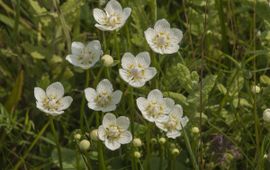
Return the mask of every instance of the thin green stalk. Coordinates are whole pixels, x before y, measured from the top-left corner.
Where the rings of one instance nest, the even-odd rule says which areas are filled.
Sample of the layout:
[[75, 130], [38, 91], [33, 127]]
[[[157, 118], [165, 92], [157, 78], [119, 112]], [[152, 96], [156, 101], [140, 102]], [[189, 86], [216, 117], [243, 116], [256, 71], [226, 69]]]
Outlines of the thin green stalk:
[[184, 140], [190, 156], [192, 162], [193, 168], [195, 170], [199, 170], [199, 166], [198, 165], [195, 157], [191, 147], [189, 139], [184, 128], [182, 126], [182, 131], [184, 136]]
[[151, 141], [151, 128], [152, 130], [151, 126], [152, 125], [148, 126], [147, 134], [145, 135], [147, 135], [146, 138], [147, 138], [146, 143], [147, 154], [146, 157], [146, 169], [148, 169], [146, 170], [151, 169], [150, 161], [151, 155], [151, 150], [150, 146], [151, 147], [150, 143]]
[[20, 165], [24, 162], [26, 157], [27, 157], [29, 153], [32, 149], [43, 134], [47, 128], [50, 123], [50, 119], [43, 127], [39, 133], [37, 134], [35, 139], [34, 140], [31, 144], [29, 148], [25, 151], [24, 155], [21, 157], [19, 162], [16, 162], [18, 163], [14, 166], [13, 170], [15, 170], [19, 169]]
[[163, 144], [161, 144], [160, 151], [160, 160], [159, 164], [160, 164], [159, 166], [159, 170], [162, 170], [163, 168], [163, 162], [164, 152], [164, 148]]
[[59, 162], [60, 168], [62, 170], [63, 170], [62, 157], [60, 145], [58, 136], [56, 132], [56, 130], [54, 124], [53, 118], [50, 118], [51, 129], [54, 135], [57, 149]]
[[[86, 102], [85, 97], [83, 97], [81, 102], [80, 111], [80, 128], [83, 129], [84, 129], [84, 119], [87, 126], [87, 131], [89, 128], [87, 122], [87, 120], [85, 116], [85, 111], [84, 113], [85, 109], [85, 104]], [[90, 77], [90, 71], [88, 68], [86, 71], [85, 83], [85, 87], [86, 89], [89, 85]]]
[[133, 90], [133, 88], [132, 87], [128, 87], [130, 88], [130, 94], [129, 98], [130, 96], [130, 101], [129, 106], [130, 104], [131, 118], [131, 131], [133, 135], [134, 133], [134, 127], [135, 115], [136, 111], [134, 105]]
[[114, 48], [116, 51], [115, 56], [116, 54], [116, 59], [120, 61], [120, 55], [119, 46], [117, 40], [117, 33], [115, 30], [113, 35], [114, 37]]

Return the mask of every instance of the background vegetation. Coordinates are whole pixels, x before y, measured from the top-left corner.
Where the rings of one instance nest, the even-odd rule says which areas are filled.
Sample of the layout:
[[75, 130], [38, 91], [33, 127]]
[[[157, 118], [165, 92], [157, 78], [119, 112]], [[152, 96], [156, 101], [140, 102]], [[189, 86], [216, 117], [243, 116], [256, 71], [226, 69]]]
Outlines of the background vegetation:
[[[189, 117], [190, 121], [185, 130], [189, 138], [193, 152], [200, 169], [265, 169], [270, 166], [269, 161], [263, 157], [268, 153], [270, 142], [268, 126], [262, 119], [262, 111], [270, 106], [270, 10], [269, 1], [265, 0], [135, 0], [119, 0], [123, 7], [132, 7], [132, 13], [124, 27], [116, 34], [107, 32], [103, 33], [94, 27], [95, 22], [91, 10], [96, 7], [104, 8], [105, 0], [69, 0], [65, 1], [51, 0], [0, 0], [0, 134], [0, 168], [9, 170], [16, 166], [20, 169], [58, 169], [59, 164], [53, 134], [49, 128], [44, 128], [49, 118], [36, 108], [33, 90], [35, 86], [45, 88], [52, 82], [59, 81], [64, 84], [66, 93], [74, 98], [74, 102], [65, 114], [57, 119], [58, 136], [63, 154], [63, 165], [65, 169], [85, 169], [87, 161], [94, 170], [101, 166], [98, 160], [97, 145], [96, 141], [91, 141], [91, 149], [87, 152], [80, 152], [73, 137], [76, 131], [82, 134], [89, 133], [91, 129], [98, 127], [93, 112], [81, 103], [85, 86], [85, 72], [69, 64], [65, 59], [66, 55], [70, 53], [71, 41], [77, 41], [85, 42], [96, 39], [101, 41], [104, 52], [117, 58], [128, 51], [136, 54], [145, 50], [151, 52], [151, 56], [158, 57], [161, 71], [155, 78], [158, 83], [159, 89], [183, 106], [185, 115]], [[136, 127], [135, 136], [141, 138], [144, 144], [151, 143], [151, 153], [147, 153], [144, 148], [145, 144], [140, 150], [142, 157], [136, 161], [139, 170], [145, 167], [146, 156], [150, 154], [151, 169], [194, 169], [186, 146], [182, 136], [174, 140], [167, 139], [164, 158], [162, 166], [157, 163], [161, 158], [161, 144], [150, 141], [145, 136], [147, 128], [137, 109]], [[179, 53], [171, 55], [158, 56], [151, 51], [144, 37], [143, 33], [148, 27], [153, 26], [156, 19], [166, 18], [172, 26], [183, 30], [184, 36]], [[130, 96], [127, 90], [128, 85], [119, 78], [117, 66], [105, 68], [100, 61], [95, 67], [90, 70], [90, 79], [89, 86], [94, 88], [101, 79], [106, 78], [111, 79], [115, 87], [120, 88], [124, 93], [120, 106], [116, 112], [120, 115], [129, 115], [133, 110], [129, 100], [124, 100]], [[109, 169], [130, 169], [130, 163], [133, 158], [131, 148], [125, 145], [120, 151], [112, 152], [104, 149], [106, 165]], [[154, 86], [150, 84], [146, 87], [134, 90], [134, 98], [146, 95]], [[170, 154], [170, 148], [173, 143], [182, 152], [176, 156]], [[158, 140], [163, 134], [154, 129], [150, 137]], [[199, 127], [200, 134], [192, 133], [192, 127]], [[259, 86], [261, 90], [258, 94], [254, 92], [254, 85]], [[86, 116], [87, 121], [84, 121], [80, 113]], [[39, 136], [36, 145], [31, 143]], [[43, 134], [38, 136], [43, 129]]]

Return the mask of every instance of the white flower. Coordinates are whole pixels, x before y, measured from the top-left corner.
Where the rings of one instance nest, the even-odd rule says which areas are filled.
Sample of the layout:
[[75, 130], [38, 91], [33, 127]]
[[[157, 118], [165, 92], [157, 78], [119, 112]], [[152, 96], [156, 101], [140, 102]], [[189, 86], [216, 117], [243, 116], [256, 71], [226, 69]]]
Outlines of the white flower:
[[83, 69], [88, 69], [93, 66], [99, 61], [100, 57], [103, 53], [100, 42], [98, 40], [94, 40], [90, 42], [85, 46], [83, 43], [79, 42], [72, 42], [71, 48], [72, 54], [69, 54], [66, 58], [67, 62], [68, 61], [75, 66], [81, 67]]
[[143, 97], [141, 97], [137, 98], [136, 102], [138, 107], [142, 114], [144, 118], [151, 122], [161, 121], [162, 120], [166, 119], [166, 115], [170, 112], [174, 105], [174, 101], [172, 99], [168, 98], [163, 98], [163, 96], [160, 90], [156, 89], [154, 90], [153, 90], [148, 94], [147, 99]]
[[181, 106], [181, 105], [176, 104], [178, 105], [175, 105], [169, 114], [166, 119], [159, 121], [156, 122], [156, 125], [162, 130], [166, 132], [166, 136], [169, 138], [173, 138], [174, 139], [179, 136], [181, 135], [181, 134], [180, 130], [184, 127], [185, 127], [188, 121], [188, 119], [185, 115], [185, 117], [183, 117], [183, 110]]
[[98, 111], [106, 112], [113, 111], [116, 109], [116, 105], [120, 102], [122, 94], [123, 93], [119, 90], [117, 90], [113, 92], [113, 87], [110, 81], [106, 79], [103, 79], [97, 86], [96, 90], [92, 88], [87, 88], [84, 90], [86, 99], [87, 99], [88, 103], [88, 107], [93, 110]]
[[270, 109], [269, 108], [265, 110], [264, 109], [263, 116], [263, 120], [266, 122], [270, 123]]
[[166, 19], [161, 19], [156, 22], [154, 28], [149, 28], [144, 32], [146, 40], [153, 51], [160, 54], [169, 54], [176, 53], [179, 49], [179, 44], [183, 37], [183, 35], [182, 31], [176, 28], [170, 28], [170, 25]]
[[46, 113], [53, 116], [56, 116], [64, 113], [64, 110], [68, 108], [71, 104], [73, 100], [70, 96], [67, 96], [63, 97], [64, 95], [64, 89], [63, 85], [59, 82], [55, 82], [47, 87], [46, 92], [42, 89], [39, 87], [35, 87], [34, 90], [34, 95], [36, 99], [36, 104], [37, 108]]
[[104, 141], [106, 147], [111, 150], [115, 150], [119, 148], [120, 148], [121, 144], [126, 144], [131, 142], [132, 140], [132, 135], [128, 130], [129, 124], [130, 126], [130, 121], [128, 117], [122, 116], [116, 118], [114, 114], [111, 113], [107, 113], [103, 118], [102, 125], [99, 126], [98, 131], [98, 136], [101, 141]]
[[130, 86], [135, 87], [140, 87], [144, 86], [146, 82], [150, 80], [156, 75], [157, 71], [154, 67], [149, 67], [151, 62], [151, 60], [148, 52], [141, 52], [135, 57], [130, 53], [125, 53], [121, 60], [121, 65], [123, 69], [119, 69], [119, 73], [121, 78], [129, 84]]
[[100, 9], [96, 8], [93, 10], [93, 14], [95, 19], [98, 24], [94, 24], [96, 25], [94, 26], [103, 31], [111, 31], [120, 29], [123, 26], [130, 15], [131, 13], [131, 8], [126, 8], [122, 9], [121, 5], [118, 1], [114, 0], [110, 0], [107, 4], [104, 10], [104, 11]]

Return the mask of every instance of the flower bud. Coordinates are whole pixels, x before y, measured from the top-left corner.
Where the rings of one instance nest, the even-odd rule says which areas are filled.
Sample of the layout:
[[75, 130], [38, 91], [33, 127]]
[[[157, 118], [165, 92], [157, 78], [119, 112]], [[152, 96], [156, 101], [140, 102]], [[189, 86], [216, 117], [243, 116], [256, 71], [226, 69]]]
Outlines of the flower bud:
[[90, 134], [90, 138], [95, 141], [98, 141], [98, 131], [99, 130], [95, 129], [91, 131]]
[[141, 157], [141, 153], [137, 151], [134, 152], [134, 157], [138, 159]]
[[253, 85], [251, 89], [252, 93], [256, 94], [255, 93], [257, 94], [260, 93], [261, 89], [259, 86], [255, 85]]
[[142, 142], [140, 138], [134, 138], [132, 144], [133, 142], [133, 146], [136, 147], [141, 147], [142, 146]]
[[151, 143], [156, 144], [157, 143], [157, 139], [156, 138], [152, 138], [151, 141]]
[[267, 109], [263, 112], [263, 120], [268, 123], [270, 123], [270, 109], [269, 108]]
[[165, 144], [166, 143], [166, 139], [164, 137], [160, 137], [162, 138], [159, 138], [159, 143], [161, 144]]
[[198, 134], [200, 131], [198, 127], [193, 127], [192, 130], [193, 135], [194, 134]]
[[175, 156], [179, 155], [180, 153], [179, 149], [175, 148], [171, 150], [171, 154]]
[[75, 134], [74, 135], [74, 139], [76, 140], [80, 140], [81, 138], [81, 134], [77, 133]]
[[101, 59], [102, 61], [104, 66], [108, 67], [112, 66], [113, 62], [114, 62], [113, 57], [107, 54], [105, 54]]
[[81, 141], [80, 140], [79, 147], [81, 151], [85, 151], [89, 150], [90, 146], [90, 142], [87, 140], [85, 139]]

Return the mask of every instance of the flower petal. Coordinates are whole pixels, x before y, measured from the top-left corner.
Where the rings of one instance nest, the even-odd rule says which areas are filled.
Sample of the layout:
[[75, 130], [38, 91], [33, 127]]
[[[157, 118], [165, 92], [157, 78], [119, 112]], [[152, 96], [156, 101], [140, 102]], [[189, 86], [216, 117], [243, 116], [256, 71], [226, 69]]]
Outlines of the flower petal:
[[130, 15], [132, 10], [130, 9], [132, 8], [124, 8], [123, 12], [124, 18], [123, 16], [124, 22], [125, 22]]
[[122, 79], [126, 82], [129, 83], [130, 82], [132, 78], [127, 70], [121, 69], [119, 69], [119, 74]]
[[165, 113], [167, 113], [171, 112], [174, 107], [175, 102], [174, 101], [173, 99], [169, 98], [164, 98], [165, 106], [166, 104]]
[[99, 126], [98, 131], [98, 138], [102, 141], [104, 141], [106, 137], [106, 133], [104, 128], [101, 124], [101, 126]]
[[115, 14], [113, 13], [121, 14], [122, 10], [121, 4], [117, 1], [115, 0], [110, 0], [107, 4], [105, 8], [105, 11], [110, 15]]
[[142, 80], [131, 80], [129, 83], [129, 85], [136, 88], [143, 87], [144, 86], [146, 82]]
[[63, 97], [64, 93], [64, 89], [63, 85], [59, 82], [54, 82], [56, 83], [53, 83], [47, 87], [46, 92], [47, 96], [50, 97], [56, 97], [54, 98], [59, 99]]
[[90, 51], [95, 50], [99, 50], [100, 52], [101, 48], [101, 45], [99, 40], [95, 40], [91, 41], [87, 44], [86, 49], [87, 47]]
[[106, 113], [104, 117], [103, 118], [102, 124], [104, 128], [106, 128], [111, 125], [114, 124], [116, 124], [116, 116], [114, 114], [110, 113]]
[[152, 67], [148, 67], [150, 68], [145, 69], [144, 76], [145, 81], [148, 81], [152, 79], [157, 73], [157, 72], [156, 68]]
[[95, 89], [91, 88], [87, 88], [84, 90], [85, 96], [88, 102], [93, 102], [97, 94], [96, 93]]
[[138, 66], [144, 68], [150, 67], [149, 66], [151, 62], [150, 56], [148, 52], [143, 52], [139, 53], [136, 57], [136, 61]]
[[103, 10], [96, 8], [94, 9], [93, 10], [93, 15], [95, 20], [100, 24], [105, 24], [106, 23], [107, 15], [106, 14]]
[[113, 111], [116, 109], [116, 105], [114, 104], [112, 104], [104, 107], [100, 107], [100, 111], [104, 112], [108, 112]]
[[103, 79], [103, 80], [98, 83], [100, 84], [98, 84], [96, 89], [97, 93], [101, 93], [106, 92], [110, 94], [112, 93], [113, 89], [113, 87], [111, 83], [108, 79]]
[[35, 87], [34, 90], [34, 95], [36, 99], [36, 100], [41, 102], [46, 98], [47, 98], [45, 91], [39, 87]]
[[180, 119], [181, 119], [181, 118], [183, 115], [183, 110], [181, 105], [177, 104], [178, 105], [175, 105], [171, 111], [170, 115], [173, 115]]
[[121, 134], [118, 142], [122, 144], [127, 144], [131, 142], [132, 140], [132, 136], [131, 132], [127, 131], [125, 131], [122, 133]]
[[119, 149], [121, 145], [121, 144], [116, 141], [112, 140], [105, 139], [105, 146], [109, 149], [113, 151]]
[[164, 49], [163, 49], [161, 54], [172, 54], [178, 52], [179, 48], [180, 48], [178, 44], [172, 43], [171, 45]]
[[154, 29], [152, 28], [148, 28], [144, 33], [145, 37], [147, 41], [150, 46], [153, 46], [153, 38], [154, 38], [156, 34]]
[[79, 42], [72, 42], [71, 47], [72, 54], [76, 55], [80, 55], [82, 52], [84, 48], [85, 47], [83, 43]]
[[166, 134], [167, 137], [169, 138], [173, 138], [174, 139], [180, 136], [182, 134], [178, 131], [174, 130], [175, 131], [168, 131]]
[[154, 29], [159, 32], [163, 32], [168, 30], [169, 28], [170, 30], [170, 26], [169, 22], [165, 19], [162, 19], [158, 20], [155, 24]]
[[122, 91], [118, 90], [117, 89], [114, 93], [113, 91], [112, 98], [112, 103], [114, 104], [118, 104], [120, 102], [122, 95]]
[[170, 36], [174, 43], [178, 44], [182, 39], [183, 37], [183, 32], [181, 30], [176, 28], [172, 28], [170, 31], [171, 36]]
[[130, 69], [130, 68], [135, 66], [136, 60], [133, 54], [128, 52], [124, 54], [121, 60], [121, 66], [125, 69]]
[[61, 105], [58, 109], [60, 111], [67, 109], [71, 104], [73, 100], [72, 97], [68, 96], [64, 96], [66, 97], [61, 98], [59, 101]]
[[146, 108], [148, 104], [147, 98], [146, 100], [144, 97], [140, 97], [136, 99], [136, 101], [137, 107], [138, 107], [140, 111], [144, 111]]
[[128, 117], [124, 116], [121, 116], [116, 119], [116, 124], [121, 128], [124, 130], [127, 130], [130, 124], [130, 121]]
[[159, 101], [163, 99], [163, 95], [161, 91], [157, 89], [153, 89], [155, 90], [150, 91], [147, 98], [149, 100], [155, 100]]

